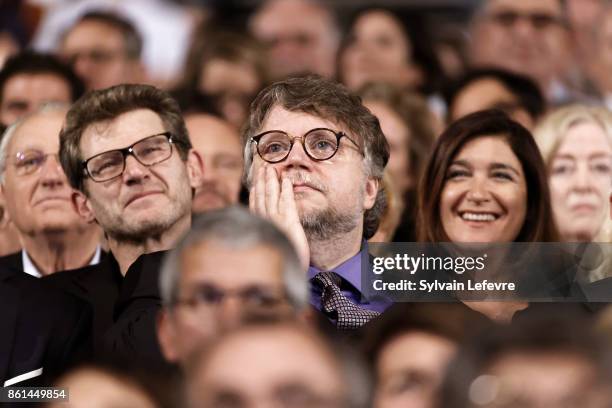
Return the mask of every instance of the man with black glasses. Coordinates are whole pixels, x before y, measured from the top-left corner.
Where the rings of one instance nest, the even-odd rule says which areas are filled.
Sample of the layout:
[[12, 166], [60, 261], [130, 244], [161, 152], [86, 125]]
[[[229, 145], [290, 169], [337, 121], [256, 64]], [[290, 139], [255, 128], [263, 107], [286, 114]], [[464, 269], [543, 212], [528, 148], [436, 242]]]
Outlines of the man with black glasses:
[[349, 330], [356, 329], [388, 307], [388, 302], [363, 298], [361, 288], [361, 262], [364, 240], [370, 238], [377, 229], [385, 204], [381, 180], [389, 155], [388, 145], [376, 117], [342, 86], [315, 76], [280, 81], [263, 90], [252, 103], [252, 110], [243, 134], [246, 182], [250, 190], [250, 210], [275, 221], [292, 240], [299, 252], [312, 284], [311, 304], [326, 315], [340, 329]]
[[202, 162], [199, 155], [193, 151], [178, 104], [166, 93], [147, 85], [120, 85], [88, 94], [69, 109], [60, 137], [60, 160], [71, 186], [79, 191], [73, 194], [73, 201], [81, 216], [93, 218], [103, 228], [111, 255], [100, 267], [67, 272], [49, 279], [49, 283], [56, 285], [90, 302], [94, 309], [94, 344], [96, 352], [148, 365], [163, 362], [155, 334], [155, 318], [161, 304], [157, 283], [159, 266], [164, 251], [170, 249], [189, 229], [191, 222], [191, 203], [194, 190], [201, 182]]

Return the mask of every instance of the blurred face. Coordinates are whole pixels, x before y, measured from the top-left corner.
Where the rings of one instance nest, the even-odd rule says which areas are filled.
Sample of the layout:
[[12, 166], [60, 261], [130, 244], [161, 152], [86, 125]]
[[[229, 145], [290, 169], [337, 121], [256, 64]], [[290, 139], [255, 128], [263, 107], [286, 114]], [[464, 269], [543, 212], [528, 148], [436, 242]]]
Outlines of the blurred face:
[[332, 358], [321, 346], [301, 333], [289, 328], [263, 328], [232, 336], [226, 339], [196, 371], [193, 377], [187, 379], [189, 399], [192, 407], [212, 408], [229, 406], [239, 408], [266, 406], [293, 408], [328, 408], [344, 406], [338, 401], [343, 389], [340, 372]]
[[333, 76], [336, 55], [338, 44], [338, 35], [335, 31], [334, 23], [326, 11], [311, 2], [300, 0], [273, 0], [268, 2], [252, 21], [252, 31], [257, 38], [269, 46], [270, 66], [271, 73], [275, 78], [280, 79], [292, 74], [315, 73], [327, 77]]
[[397, 19], [390, 13], [383, 11], [372, 11], [364, 14], [357, 19], [351, 32], [348, 43], [341, 57], [340, 66], [343, 81], [349, 88], [355, 90], [368, 82], [377, 80], [389, 82], [399, 85], [414, 85], [418, 80], [416, 72], [411, 62], [411, 45]]
[[139, 82], [139, 72], [140, 66], [138, 61], [129, 59], [126, 53], [123, 36], [121, 32], [113, 27], [97, 21], [85, 21], [79, 23], [68, 32], [61, 45], [60, 54], [73, 65], [74, 70], [85, 82], [88, 89], [101, 89], [120, 84]]
[[203, 66], [199, 85], [199, 89], [204, 93], [212, 96], [218, 99], [218, 105], [219, 109], [225, 118], [237, 128], [240, 128], [246, 118], [249, 105], [262, 84], [254, 67], [246, 62], [233, 62], [220, 59], [212, 59]]
[[194, 149], [199, 152], [204, 162], [205, 170], [203, 174], [201, 186], [196, 190], [192, 205], [193, 212], [197, 213], [212, 209], [222, 208], [234, 204], [238, 201], [241, 184], [242, 166], [242, 159], [241, 144], [236, 130], [223, 121], [209, 115], [199, 114], [195, 114], [186, 116], [185, 121]]
[[12, 221], [20, 232], [27, 235], [56, 232], [87, 227], [85, 220], [80, 218], [71, 201], [72, 190], [58, 160], [59, 144], [59, 134], [66, 112], [62, 110], [38, 114], [31, 117], [18, 128], [7, 150], [7, 164], [4, 182], [2, 186], [8, 212]]
[[[132, 384], [127, 384], [121, 379], [112, 377], [105, 373], [90, 369], [81, 369], [68, 375], [61, 380], [57, 386], [62, 387], [69, 388], [69, 397], [70, 401], [69, 406], [72, 408], [106, 408], [110, 407], [119, 408], [153, 408], [156, 406], [151, 400], [149, 396]], [[50, 404], [49, 408], [61, 408], [67, 405], [64, 401]]]
[[451, 242], [483, 243], [496, 242], [512, 242], [518, 235], [524, 223], [527, 206], [527, 187], [521, 164], [503, 138], [494, 136], [484, 136], [468, 142], [464, 146], [453, 160], [447, 171], [445, 184], [442, 190], [440, 201], [440, 215], [443, 228]]
[[13, 76], [6, 82], [2, 91], [2, 99], [0, 105], [0, 122], [8, 126], [13, 123], [26, 114], [34, 111], [45, 103], [52, 102], [56, 102], [71, 103], [71, 94], [70, 85], [62, 78], [50, 73], [37, 73], [35, 74], [18, 74]]
[[[171, 337], [166, 348], [168, 358], [186, 363], [197, 349], [225, 331], [238, 325], [248, 315], [259, 314], [284, 316], [291, 313], [291, 308], [286, 298], [283, 277], [283, 260], [278, 251], [268, 246], [258, 245], [240, 249], [232, 248], [209, 241], [205, 241], [186, 249], [181, 258], [181, 272], [179, 285], [178, 304], [170, 313], [164, 323]], [[244, 267], [244, 260], [248, 260], [248, 268]]]
[[497, 378], [499, 390], [495, 400], [478, 406], [492, 407], [505, 406], [516, 406], [532, 408], [547, 407], [604, 407], [609, 405], [593, 404], [599, 396], [594, 386], [597, 382], [597, 375], [595, 369], [581, 357], [566, 353], [554, 351], [550, 353], [514, 353], [502, 357], [489, 368], [489, 373]]
[[562, 22], [562, 12], [559, 0], [543, 0], [539, 1], [523, 0], [488, 0], [481, 15], [476, 17], [472, 32], [471, 55], [473, 66], [496, 66], [524, 74], [533, 78], [547, 88], [550, 80], [556, 76], [564, 74], [570, 59], [568, 32]]
[[377, 378], [377, 386], [375, 394], [375, 408], [422, 408], [433, 407], [435, 396], [443, 377], [446, 367], [456, 350], [456, 346], [451, 341], [439, 336], [423, 332], [416, 331], [402, 335], [385, 346], [378, 359], [376, 368]]
[[584, 122], [571, 127], [565, 136], [551, 162], [549, 179], [552, 199], [552, 206], [557, 224], [563, 238], [568, 241], [589, 241], [595, 238], [608, 214], [608, 200], [612, 183], [612, 145], [601, 127], [593, 123]]
[[501, 109], [514, 119], [529, 129], [533, 128], [534, 123], [531, 117], [527, 111], [519, 106], [519, 102], [516, 97], [500, 82], [492, 78], [483, 78], [472, 82], [465, 87], [456, 95], [455, 100], [451, 108], [451, 120], [456, 120], [470, 113], [482, 110], [494, 108]]
[[[307, 233], [325, 228], [328, 234], [348, 233], [363, 225], [363, 212], [373, 206], [378, 188], [377, 181], [366, 176], [362, 156], [358, 148], [344, 136], [340, 141], [338, 150], [332, 158], [324, 161], [315, 161], [308, 157], [302, 146], [301, 139], [296, 141], [287, 158], [283, 161], [273, 164], [265, 162], [259, 155], [253, 143], [253, 163], [251, 167], [251, 175], [266, 166], [272, 166], [281, 178], [284, 174], [292, 181], [294, 194], [300, 219]], [[277, 106], [271, 110], [263, 124], [260, 133], [272, 130], [283, 130], [291, 136], [301, 138], [309, 131], [316, 128], [327, 128], [337, 131], [343, 130], [335, 123], [306, 113], [289, 111]], [[347, 136], [359, 143], [356, 135], [349, 135]]]
[[410, 130], [405, 124], [401, 117], [385, 104], [380, 102], [367, 100], [363, 103], [380, 121], [381, 128], [389, 144], [390, 152], [390, 156], [386, 168], [389, 172], [392, 178], [394, 184], [398, 187], [398, 191], [402, 194], [411, 186], [413, 182], [410, 170], [410, 157], [409, 153], [410, 135]]
[[[171, 156], [166, 160], [151, 166], [144, 166], [131, 155], [125, 157], [125, 169], [121, 176], [102, 182], [96, 182], [89, 178], [85, 178], [84, 187], [87, 193], [86, 206], [106, 233], [119, 240], [129, 238], [138, 242], [153, 236], [158, 236], [179, 223], [190, 218], [191, 210], [192, 188], [198, 187], [201, 181], [201, 170], [199, 158], [196, 153], [190, 150], [186, 163], [181, 159], [177, 148], [173, 145]], [[86, 160], [106, 151], [125, 148], [143, 139], [166, 131], [161, 119], [155, 112], [147, 109], [138, 109], [123, 114], [108, 122], [91, 124], [83, 133], [80, 145], [81, 156]]]

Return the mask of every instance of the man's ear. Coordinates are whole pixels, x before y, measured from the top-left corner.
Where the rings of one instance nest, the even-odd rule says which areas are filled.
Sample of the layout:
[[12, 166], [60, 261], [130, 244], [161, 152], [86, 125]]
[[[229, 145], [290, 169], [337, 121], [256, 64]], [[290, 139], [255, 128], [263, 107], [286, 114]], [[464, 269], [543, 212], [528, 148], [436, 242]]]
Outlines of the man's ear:
[[188, 154], [186, 164], [191, 187], [195, 189], [199, 188], [202, 183], [204, 171], [204, 165], [203, 160], [200, 154], [195, 150], [191, 149]]
[[84, 219], [89, 223], [94, 222], [95, 220], [95, 216], [90, 203], [89, 199], [83, 193], [79, 191], [73, 190], [71, 197], [72, 204], [76, 212]]
[[363, 205], [365, 210], [369, 210], [374, 206], [378, 192], [380, 182], [381, 181], [373, 177], [367, 177], [364, 193], [364, 198]]
[[160, 348], [165, 359], [170, 362], [176, 362], [178, 359], [178, 353], [175, 346], [175, 340], [176, 334], [170, 320], [169, 312], [164, 308], [162, 308], [157, 315], [157, 335], [160, 346]]

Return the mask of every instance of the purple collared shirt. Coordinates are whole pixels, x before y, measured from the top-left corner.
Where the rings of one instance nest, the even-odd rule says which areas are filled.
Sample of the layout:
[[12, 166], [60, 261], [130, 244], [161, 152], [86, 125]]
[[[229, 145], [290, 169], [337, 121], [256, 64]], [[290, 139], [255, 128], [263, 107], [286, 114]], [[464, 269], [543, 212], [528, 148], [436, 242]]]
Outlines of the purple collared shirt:
[[[361, 251], [337, 267], [332, 270], [342, 278], [341, 292], [350, 300], [365, 309], [382, 313], [385, 310], [393, 303], [387, 299], [381, 298], [368, 299], [362, 296], [361, 285], [361, 263], [364, 256], [368, 259], [367, 249], [367, 245], [362, 245]], [[310, 282], [310, 302], [313, 307], [320, 311], [321, 309], [321, 292], [318, 286], [312, 284], [311, 279], [318, 273], [322, 271], [311, 265], [308, 270], [308, 278]]]

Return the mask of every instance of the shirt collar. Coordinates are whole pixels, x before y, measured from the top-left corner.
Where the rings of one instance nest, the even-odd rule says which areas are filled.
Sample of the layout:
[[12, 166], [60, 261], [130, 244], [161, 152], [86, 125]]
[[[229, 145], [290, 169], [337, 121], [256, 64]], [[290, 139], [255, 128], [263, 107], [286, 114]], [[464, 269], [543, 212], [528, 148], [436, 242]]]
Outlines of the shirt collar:
[[[367, 247], [362, 244], [361, 250], [356, 254], [332, 270], [332, 271], [336, 273], [349, 283], [361, 293], [361, 260], [363, 255], [363, 251], [367, 251]], [[311, 279], [318, 273], [322, 271], [311, 265], [308, 270], [308, 278]]]
[[[22, 257], [23, 271], [28, 274], [38, 278], [42, 277], [41, 273], [36, 267], [31, 260], [25, 249], [22, 249]], [[100, 263], [101, 253], [101, 247], [98, 245], [96, 248], [95, 252], [88, 265], [94, 265]]]

